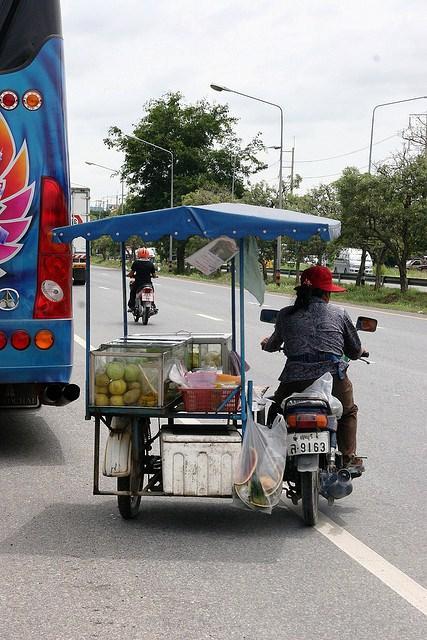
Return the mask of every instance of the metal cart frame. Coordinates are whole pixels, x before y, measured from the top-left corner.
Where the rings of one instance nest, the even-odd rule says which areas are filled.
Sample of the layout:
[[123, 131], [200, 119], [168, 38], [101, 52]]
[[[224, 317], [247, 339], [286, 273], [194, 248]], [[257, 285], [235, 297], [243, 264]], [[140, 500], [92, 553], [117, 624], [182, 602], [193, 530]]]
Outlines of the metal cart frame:
[[[91, 324], [91, 269], [90, 260], [86, 260], [86, 369], [85, 394], [86, 420], [95, 420], [93, 491], [94, 495], [117, 495], [122, 517], [134, 517], [138, 511], [141, 496], [149, 495], [153, 496], [166, 495], [159, 488], [161, 484], [161, 470], [155, 456], [149, 454], [152, 444], [160, 433], [153, 437], [150, 428], [150, 419], [155, 418], [166, 420], [168, 426], [173, 426], [176, 419], [189, 418], [227, 420], [245, 431], [248, 407], [252, 407], [252, 381], [246, 379], [245, 358], [245, 237], [252, 236], [272, 240], [279, 236], [287, 236], [297, 240], [305, 240], [316, 234], [326, 240], [330, 240], [340, 235], [340, 222], [292, 211], [232, 203], [195, 207], [177, 207], [156, 211], [137, 213], [54, 229], [52, 233], [55, 241], [66, 243], [80, 235], [86, 239], [86, 253], [90, 257], [90, 242], [105, 234], [120, 242], [122, 269], [123, 337], [128, 337], [126, 281], [126, 259], [125, 242], [128, 237], [137, 234], [151, 242], [167, 234], [180, 240], [195, 234], [210, 239], [225, 235], [235, 239], [239, 248], [239, 330], [237, 334], [237, 319], [236, 270], [234, 257], [231, 262], [231, 304], [232, 348], [235, 352], [239, 341], [241, 389], [241, 409], [232, 415], [221, 411], [233, 394], [229, 395], [214, 412], [189, 413], [177, 410], [177, 403], [158, 409], [137, 407], [94, 407], [89, 404], [89, 387]], [[111, 423], [113, 416], [131, 416], [132, 444], [132, 461], [131, 474], [124, 479], [118, 478], [117, 491], [108, 491], [100, 489], [100, 441], [101, 423], [111, 430]], [[145, 474], [149, 478], [145, 487], [143, 481]]]

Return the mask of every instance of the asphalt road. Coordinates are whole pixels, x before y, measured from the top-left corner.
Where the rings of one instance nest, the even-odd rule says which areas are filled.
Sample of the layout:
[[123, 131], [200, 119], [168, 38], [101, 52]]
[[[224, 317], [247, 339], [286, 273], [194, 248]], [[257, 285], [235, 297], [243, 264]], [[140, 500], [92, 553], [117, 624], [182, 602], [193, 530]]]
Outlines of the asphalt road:
[[[427, 332], [427, 319], [416, 315], [348, 308], [354, 320], [359, 313], [379, 318], [379, 330], [363, 337], [374, 364], [352, 363], [351, 370], [359, 411], [359, 453], [369, 455], [365, 477], [355, 482], [354, 494], [330, 508], [324, 501], [318, 529], [304, 527], [297, 508], [280, 508], [270, 516], [236, 510], [227, 500], [146, 498], [138, 520], [125, 522], [118, 515], [115, 498], [91, 496], [93, 424], [84, 420], [83, 399], [59, 409], [46, 407], [37, 412], [4, 412], [0, 414], [0, 484], [3, 506], [0, 524], [0, 549], [2, 570], [0, 632], [1, 640], [69, 640], [97, 638], [216, 640], [307, 640], [371, 638], [378, 640], [423, 640], [427, 637], [426, 560], [425, 415]], [[160, 312], [147, 326], [130, 324], [130, 332], [229, 331], [228, 288], [161, 277], [156, 282], [156, 297]], [[120, 284], [118, 272], [94, 268], [92, 345], [121, 335]], [[258, 323], [259, 307], [247, 296], [247, 337], [250, 374], [256, 384], [275, 384], [282, 365], [281, 356], [260, 352], [258, 342], [272, 327]], [[75, 287], [75, 364], [73, 382], [84, 381], [84, 287]], [[269, 294], [265, 304], [278, 308], [287, 301]]]

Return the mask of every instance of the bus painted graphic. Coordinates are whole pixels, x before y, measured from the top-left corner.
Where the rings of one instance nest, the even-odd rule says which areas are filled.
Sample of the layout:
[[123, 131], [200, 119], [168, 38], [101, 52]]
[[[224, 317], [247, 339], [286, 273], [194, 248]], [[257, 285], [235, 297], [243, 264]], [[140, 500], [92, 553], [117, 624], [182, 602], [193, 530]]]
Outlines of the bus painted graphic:
[[17, 154], [14, 139], [4, 116], [0, 112], [0, 265], [12, 258], [21, 250], [22, 246], [19, 242], [27, 232], [31, 222], [31, 218], [28, 214], [34, 195], [34, 182], [29, 186], [29, 162], [26, 140], [22, 144]]

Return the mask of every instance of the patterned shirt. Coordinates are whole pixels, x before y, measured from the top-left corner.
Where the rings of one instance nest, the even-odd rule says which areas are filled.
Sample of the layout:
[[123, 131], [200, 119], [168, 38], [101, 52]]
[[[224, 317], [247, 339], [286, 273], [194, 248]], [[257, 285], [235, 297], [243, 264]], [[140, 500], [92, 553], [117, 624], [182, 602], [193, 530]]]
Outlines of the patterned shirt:
[[[293, 313], [293, 306], [286, 307], [280, 310], [277, 317], [274, 333], [270, 337], [263, 349], [270, 352], [278, 351], [282, 347], [285, 354], [288, 358], [279, 380], [286, 382], [317, 379], [327, 372], [342, 375], [349, 364], [344, 360], [338, 360], [344, 356], [355, 361], [362, 353], [361, 343], [357, 331], [348, 314], [344, 309], [328, 303], [320, 298], [313, 298], [306, 310], [300, 309]], [[298, 358], [309, 360], [305, 362], [298, 361]], [[334, 356], [338, 357], [336, 361], [331, 360]], [[332, 358], [329, 360], [322, 360], [322, 358]]]

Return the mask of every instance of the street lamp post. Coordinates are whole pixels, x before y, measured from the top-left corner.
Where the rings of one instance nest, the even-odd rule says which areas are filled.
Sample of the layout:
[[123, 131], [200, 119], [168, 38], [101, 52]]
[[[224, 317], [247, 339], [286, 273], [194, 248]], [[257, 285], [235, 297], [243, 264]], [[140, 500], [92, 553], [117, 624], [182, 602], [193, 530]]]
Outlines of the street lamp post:
[[104, 166], [93, 162], [85, 161], [86, 164], [92, 166], [96, 166], [112, 172], [112, 176], [113, 174], [115, 176], [120, 175], [121, 188], [121, 213], [123, 216], [124, 210], [124, 185], [123, 176], [121, 175], [119, 170]]
[[[231, 89], [227, 87], [215, 84], [211, 84], [210, 87], [214, 90], [220, 92], [224, 91], [236, 94], [278, 108], [280, 111], [280, 157], [279, 180], [279, 208], [282, 209], [283, 203], [283, 137], [284, 121], [283, 110], [281, 106], [275, 103], [247, 94]], [[276, 283], [279, 284], [280, 280], [281, 252], [281, 239], [280, 235], [277, 239], [276, 254]]]
[[[170, 207], [173, 208], [174, 204], [174, 156], [171, 151], [160, 146], [131, 134], [121, 133], [126, 137], [160, 150], [164, 152], [169, 154], [171, 159], [171, 174], [170, 197]], [[169, 237], [169, 270], [172, 271], [173, 238], [171, 234]]]
[[375, 115], [376, 109], [380, 107], [397, 104], [413, 101], [421, 99], [426, 99], [427, 96], [421, 96], [405, 99], [383, 103], [374, 106], [372, 113], [371, 125], [370, 140], [369, 153], [368, 172], [370, 175], [371, 171], [372, 157], [373, 135]]

